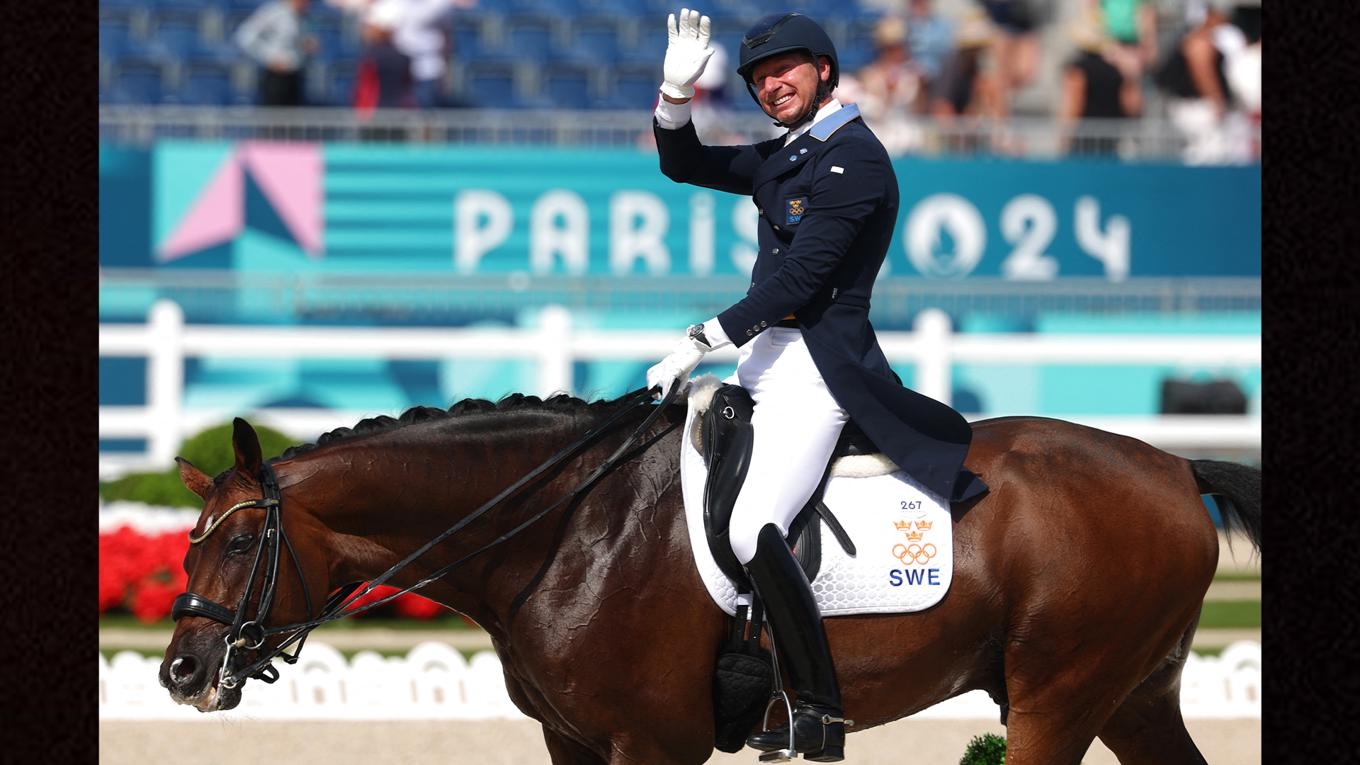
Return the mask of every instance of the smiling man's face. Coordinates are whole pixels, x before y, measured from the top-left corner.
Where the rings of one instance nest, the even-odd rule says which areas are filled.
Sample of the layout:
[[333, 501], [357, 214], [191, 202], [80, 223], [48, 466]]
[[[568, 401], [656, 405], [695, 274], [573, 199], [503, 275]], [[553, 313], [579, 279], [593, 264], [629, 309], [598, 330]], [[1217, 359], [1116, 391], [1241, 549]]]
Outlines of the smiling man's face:
[[810, 54], [800, 51], [791, 51], [759, 61], [751, 72], [751, 80], [756, 90], [757, 98], [762, 108], [770, 117], [786, 124], [791, 123], [813, 107], [821, 106], [814, 103], [820, 80], [830, 77], [830, 61], [823, 57], [815, 65]]

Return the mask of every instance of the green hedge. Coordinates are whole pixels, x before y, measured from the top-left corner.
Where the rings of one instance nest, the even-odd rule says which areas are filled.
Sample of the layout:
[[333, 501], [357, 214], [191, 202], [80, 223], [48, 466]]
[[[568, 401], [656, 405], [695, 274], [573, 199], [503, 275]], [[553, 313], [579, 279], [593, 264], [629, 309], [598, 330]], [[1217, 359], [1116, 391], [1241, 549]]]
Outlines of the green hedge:
[[[179, 478], [178, 465], [172, 464], [160, 472], [128, 474], [112, 481], [100, 482], [100, 496], [105, 501], [130, 501], [159, 506], [196, 508], [201, 506], [201, 500], [183, 486]], [[210, 476], [215, 475], [234, 465], [234, 452], [231, 441], [233, 426], [228, 422], [208, 429], [188, 439], [182, 444], [179, 454]], [[255, 426], [263, 454], [269, 457], [277, 456], [289, 447], [297, 444], [297, 440], [267, 427]]]
[[974, 737], [970, 742], [963, 757], [960, 761], [960, 765], [1002, 765], [1005, 760], [1006, 743], [1005, 738], [989, 733], [981, 736]]

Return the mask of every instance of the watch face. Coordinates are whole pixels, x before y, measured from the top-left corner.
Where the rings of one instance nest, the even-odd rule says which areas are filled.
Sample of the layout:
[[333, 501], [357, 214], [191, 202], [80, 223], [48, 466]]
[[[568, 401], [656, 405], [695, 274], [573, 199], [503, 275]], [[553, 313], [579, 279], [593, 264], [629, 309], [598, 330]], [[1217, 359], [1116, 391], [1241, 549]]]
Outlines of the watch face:
[[697, 324], [689, 326], [688, 330], [688, 336], [692, 339], [698, 339], [702, 337], [704, 328], [702, 324]]

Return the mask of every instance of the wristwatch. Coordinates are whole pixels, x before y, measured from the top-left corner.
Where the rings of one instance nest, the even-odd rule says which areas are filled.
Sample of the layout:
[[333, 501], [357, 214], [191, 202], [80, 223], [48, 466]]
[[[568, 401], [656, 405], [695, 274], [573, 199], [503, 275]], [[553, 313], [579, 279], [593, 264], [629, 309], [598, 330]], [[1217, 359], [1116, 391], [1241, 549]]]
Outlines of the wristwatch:
[[704, 332], [704, 325], [701, 323], [688, 326], [687, 334], [690, 339], [701, 346], [704, 351], [711, 351], [712, 347]]

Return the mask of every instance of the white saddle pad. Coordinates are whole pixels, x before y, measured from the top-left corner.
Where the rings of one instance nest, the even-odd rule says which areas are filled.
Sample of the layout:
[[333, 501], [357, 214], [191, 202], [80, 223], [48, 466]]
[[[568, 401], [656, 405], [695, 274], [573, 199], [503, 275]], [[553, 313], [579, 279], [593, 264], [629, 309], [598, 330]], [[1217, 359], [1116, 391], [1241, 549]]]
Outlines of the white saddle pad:
[[[880, 457], [876, 469], [865, 468], [873, 459], [848, 458], [834, 465], [823, 499], [854, 542], [858, 554], [851, 558], [825, 525], [821, 523], [821, 568], [811, 586], [823, 616], [920, 611], [941, 600], [952, 580], [952, 521], [947, 504]], [[707, 470], [697, 446], [696, 430], [719, 381], [710, 374], [690, 382], [688, 414], [682, 448], [681, 477], [690, 539], [695, 563], [712, 598], [727, 614], [736, 614], [737, 586], [719, 569], [706, 542], [702, 504]]]

